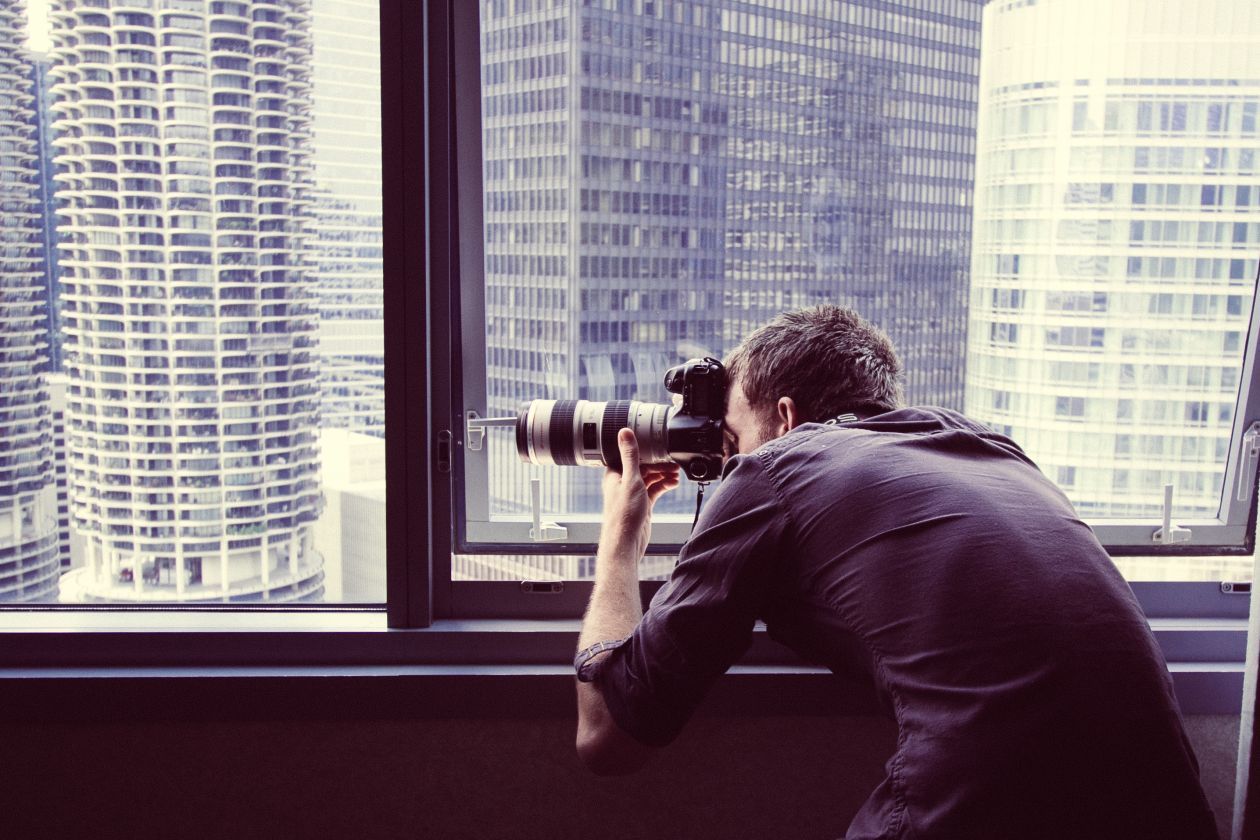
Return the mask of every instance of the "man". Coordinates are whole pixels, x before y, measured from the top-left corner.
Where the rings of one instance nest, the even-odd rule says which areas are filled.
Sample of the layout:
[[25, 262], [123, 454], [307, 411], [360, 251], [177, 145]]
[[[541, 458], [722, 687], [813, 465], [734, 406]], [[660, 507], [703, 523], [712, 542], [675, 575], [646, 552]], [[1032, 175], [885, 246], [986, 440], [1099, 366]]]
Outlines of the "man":
[[628, 428], [619, 433], [623, 472], [608, 471], [595, 585], [578, 647], [578, 753], [596, 773], [629, 772], [674, 738], [707, 689], [746, 649], [755, 620], [764, 620], [771, 635], [813, 661], [868, 679], [900, 730], [887, 775], [851, 823], [847, 838], [1192, 840], [1217, 836], [1162, 656], [1130, 590], [1092, 533], [1015, 443], [952, 411], [901, 407], [899, 361], [885, 336], [848, 309], [826, 306], [785, 314], [753, 334], [728, 357], [727, 459], [721, 485], [706, 506], [670, 580], [644, 614], [638, 596], [637, 565], [648, 544], [652, 503], [679, 482], [676, 467], [639, 465], [636, 441]]

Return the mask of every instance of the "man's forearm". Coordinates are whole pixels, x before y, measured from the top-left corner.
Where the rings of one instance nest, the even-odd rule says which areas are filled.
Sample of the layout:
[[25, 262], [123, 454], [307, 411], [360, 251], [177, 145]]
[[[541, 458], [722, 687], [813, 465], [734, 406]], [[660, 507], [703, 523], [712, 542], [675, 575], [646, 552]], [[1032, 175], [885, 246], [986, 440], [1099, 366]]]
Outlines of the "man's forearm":
[[[639, 591], [637, 551], [610, 539], [602, 539], [596, 559], [596, 578], [587, 612], [579, 638], [579, 650], [602, 641], [618, 640], [631, 634], [641, 618], [642, 608]], [[630, 772], [643, 764], [654, 750], [635, 741], [620, 729], [612, 718], [602, 694], [596, 683], [577, 682], [578, 725], [577, 749], [584, 762], [595, 772], [608, 775]]]
[[[607, 470], [603, 481], [604, 514], [596, 560], [595, 584], [579, 638], [579, 650], [585, 650], [595, 644], [623, 639], [634, 631], [642, 616], [637, 567], [650, 541], [650, 511], [658, 496], [679, 484], [677, 466], [641, 468], [635, 434], [626, 427], [617, 432], [622, 468]], [[577, 681], [578, 728], [576, 749], [587, 767], [600, 774], [626, 773], [642, 765], [653, 750], [633, 739], [614, 722], [598, 683]], [[609, 652], [596, 653], [597, 658], [610, 656]]]
[[638, 563], [640, 558], [630, 556], [632, 549], [615, 539], [602, 539], [596, 557], [595, 581], [579, 640], [579, 650], [598, 642], [620, 639], [630, 634], [638, 623], [642, 615], [642, 606], [639, 592]]

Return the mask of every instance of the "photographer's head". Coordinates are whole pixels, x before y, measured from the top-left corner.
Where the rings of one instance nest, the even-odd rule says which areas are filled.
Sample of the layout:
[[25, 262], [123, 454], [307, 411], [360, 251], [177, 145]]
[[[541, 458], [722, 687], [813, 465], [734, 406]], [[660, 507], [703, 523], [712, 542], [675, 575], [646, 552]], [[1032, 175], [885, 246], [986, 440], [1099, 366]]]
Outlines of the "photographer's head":
[[725, 360], [729, 387], [726, 419], [728, 454], [747, 452], [805, 422], [821, 422], [847, 412], [863, 417], [894, 409], [902, 405], [901, 366], [891, 343], [885, 334], [850, 309], [826, 304], [782, 314], [747, 337]]

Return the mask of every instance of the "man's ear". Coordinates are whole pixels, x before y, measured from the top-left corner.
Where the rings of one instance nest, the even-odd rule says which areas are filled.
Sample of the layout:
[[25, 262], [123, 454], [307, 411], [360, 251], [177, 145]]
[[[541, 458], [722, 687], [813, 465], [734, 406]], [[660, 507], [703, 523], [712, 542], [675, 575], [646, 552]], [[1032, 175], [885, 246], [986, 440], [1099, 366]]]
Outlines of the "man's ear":
[[776, 407], [777, 414], [776, 423], [779, 430], [779, 435], [785, 434], [805, 422], [799, 413], [793, 398], [784, 396], [779, 398]]

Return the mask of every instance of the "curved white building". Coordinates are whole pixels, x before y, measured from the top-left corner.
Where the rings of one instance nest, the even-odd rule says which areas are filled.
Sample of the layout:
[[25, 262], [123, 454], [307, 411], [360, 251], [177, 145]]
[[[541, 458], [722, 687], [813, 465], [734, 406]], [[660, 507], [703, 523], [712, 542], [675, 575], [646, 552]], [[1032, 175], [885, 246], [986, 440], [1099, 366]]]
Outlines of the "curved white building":
[[309, 208], [310, 84], [309, 0], [54, 0], [52, 17], [54, 114], [63, 215], [61, 257], [73, 521], [86, 542], [85, 567], [65, 576], [61, 599], [122, 601], [315, 600], [322, 594], [322, 560], [311, 545], [311, 531], [322, 505], [318, 484], [316, 323], [302, 259]]
[[1260, 183], [1256, 179], [1257, 109], [1260, 99], [1260, 10], [1252, 0], [1185, 0], [1152, 4], [1142, 0], [995, 0], [984, 11], [966, 411], [1016, 438], [1087, 516], [1159, 515], [1165, 483], [1174, 483], [1177, 516], [1217, 514], [1260, 244]]
[[46, 300], [42, 276], [41, 218], [38, 191], [35, 107], [31, 78], [33, 63], [25, 48], [25, 0], [12, 0], [0, 6], [0, 603], [55, 599], [60, 569], [52, 452], [52, 428], [44, 373], [48, 363], [44, 320]]

